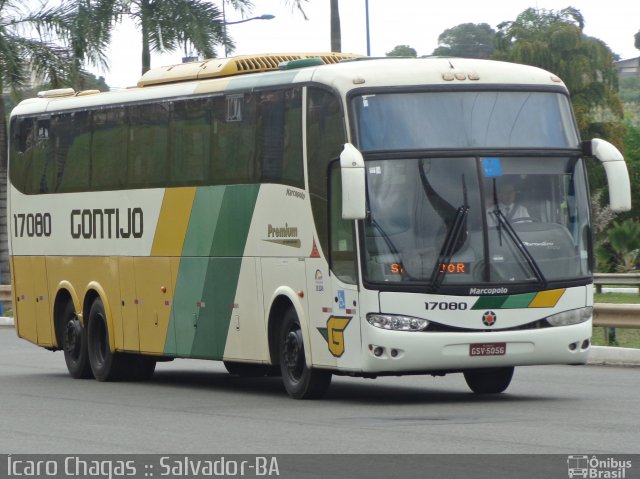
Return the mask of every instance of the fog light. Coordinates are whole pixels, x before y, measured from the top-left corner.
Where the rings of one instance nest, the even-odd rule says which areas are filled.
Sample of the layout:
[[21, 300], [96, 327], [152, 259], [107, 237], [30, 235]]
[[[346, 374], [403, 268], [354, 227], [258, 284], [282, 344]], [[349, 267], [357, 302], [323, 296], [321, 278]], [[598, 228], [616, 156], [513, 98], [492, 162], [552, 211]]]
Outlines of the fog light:
[[381, 346], [376, 346], [373, 351], [373, 352], [376, 357], [380, 357], [383, 353], [384, 352], [384, 348], [380, 347]]
[[582, 348], [584, 350], [588, 349], [590, 346], [590, 339], [585, 339], [582, 343], [581, 349]]
[[574, 351], [577, 349], [578, 343], [577, 342], [569, 344], [569, 350]]
[[390, 353], [391, 357], [397, 357], [398, 353], [399, 352], [395, 349], [391, 349]]

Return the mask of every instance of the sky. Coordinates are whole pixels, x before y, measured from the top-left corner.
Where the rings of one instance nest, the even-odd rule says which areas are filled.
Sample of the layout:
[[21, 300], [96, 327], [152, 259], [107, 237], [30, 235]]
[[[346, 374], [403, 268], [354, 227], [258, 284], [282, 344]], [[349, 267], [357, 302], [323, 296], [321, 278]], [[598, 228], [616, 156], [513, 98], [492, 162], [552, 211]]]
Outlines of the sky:
[[[518, 14], [530, 7], [558, 10], [571, 6], [577, 8], [585, 19], [584, 33], [602, 40], [623, 59], [638, 57], [640, 53], [634, 46], [634, 34], [640, 30], [640, 1], [636, 0], [510, 0], [458, 0], [454, 2], [425, 0], [369, 0], [370, 48], [372, 56], [383, 56], [397, 45], [409, 45], [421, 55], [431, 54], [438, 45], [437, 38], [444, 30], [463, 23], [487, 23], [496, 30], [498, 23], [515, 20]], [[286, 5], [284, 0], [253, 0], [254, 8], [251, 17], [266, 14], [276, 15], [273, 20], [255, 20], [239, 24], [228, 25], [228, 34], [236, 43], [236, 54], [330, 51], [329, 19], [329, 0], [311, 0], [305, 4], [305, 11], [309, 19], [305, 20], [299, 12]], [[117, 28], [109, 53], [110, 71], [89, 69], [97, 75], [104, 77], [111, 88], [134, 86], [140, 77], [141, 49], [139, 34], [131, 23], [125, 22]], [[342, 52], [367, 54], [365, 0], [340, 0]], [[182, 62], [184, 51], [162, 54], [152, 53], [151, 68]], [[243, 19], [240, 15], [227, 5], [225, 19], [229, 22]], [[221, 8], [222, 0], [211, 0]]]

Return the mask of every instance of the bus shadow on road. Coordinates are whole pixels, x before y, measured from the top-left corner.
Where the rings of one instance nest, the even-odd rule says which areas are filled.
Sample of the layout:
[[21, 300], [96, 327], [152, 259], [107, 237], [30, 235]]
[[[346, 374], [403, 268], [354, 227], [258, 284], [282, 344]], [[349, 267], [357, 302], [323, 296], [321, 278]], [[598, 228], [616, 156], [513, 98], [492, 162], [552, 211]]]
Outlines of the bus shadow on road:
[[[548, 396], [514, 393], [507, 392], [500, 394], [479, 395], [465, 389], [465, 386], [458, 383], [447, 385], [429, 385], [429, 379], [424, 380], [425, 385], [390, 384], [390, 379], [386, 383], [356, 378], [335, 378], [323, 400], [358, 404], [377, 405], [467, 403], [471, 404], [488, 403], [508, 403], [532, 401], [562, 401], [571, 399]], [[162, 387], [217, 391], [228, 393], [237, 393], [286, 398], [287, 394], [279, 377], [242, 377], [234, 376], [222, 371], [165, 371], [157, 371], [147, 384]]]

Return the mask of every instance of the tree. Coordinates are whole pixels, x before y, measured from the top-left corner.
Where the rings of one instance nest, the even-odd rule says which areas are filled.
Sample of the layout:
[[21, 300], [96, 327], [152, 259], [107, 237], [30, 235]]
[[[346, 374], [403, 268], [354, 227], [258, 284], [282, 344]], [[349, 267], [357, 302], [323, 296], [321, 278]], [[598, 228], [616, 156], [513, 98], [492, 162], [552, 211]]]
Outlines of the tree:
[[640, 29], [634, 36], [634, 44], [635, 48], [640, 50]]
[[509, 61], [537, 66], [558, 75], [565, 83], [570, 92], [577, 122], [584, 139], [599, 136], [607, 138], [621, 147], [624, 130], [621, 124], [622, 114], [622, 104], [617, 93], [617, 74], [613, 64], [614, 56], [605, 43], [598, 39], [583, 34], [584, 19], [577, 9], [569, 7], [559, 11], [529, 8], [523, 12], [512, 22], [504, 22], [498, 25], [494, 58]]
[[331, 46], [331, 51], [336, 52], [341, 52], [341, 30], [339, 10], [338, 0], [330, 0], [330, 24]]
[[417, 57], [417, 51], [413, 48], [407, 45], [397, 45], [391, 51], [386, 53], [386, 57], [413, 57], [413, 58]]
[[477, 58], [486, 59], [490, 58], [494, 50], [494, 43], [496, 31], [485, 23], [478, 24], [470, 23], [464, 23], [446, 30], [439, 35], [438, 40], [438, 47], [433, 51], [433, 55], [442, 56], [454, 56], [468, 58]]
[[72, 64], [70, 80], [72, 87], [77, 90], [88, 89], [87, 82], [92, 77], [82, 69], [87, 64], [103, 68], [109, 67], [105, 52], [111, 39], [111, 17], [116, 6], [117, 0], [70, 0], [69, 3], [73, 8], [67, 24], [67, 28], [61, 35], [71, 51], [72, 57]]
[[[336, 52], [341, 52], [341, 30], [339, 8], [339, 4], [338, 0], [330, 0], [330, 31], [331, 51]], [[302, 2], [306, 2], [309, 0], [284, 0], [286, 4], [290, 4], [301, 12], [306, 21], [307, 17], [302, 6]]]
[[[30, 11], [22, 0], [2, 0], [0, 4], [0, 92], [9, 91], [14, 94], [22, 87], [31, 83], [32, 79], [38, 79], [53, 87], [60, 86], [67, 81], [70, 70], [70, 51], [53, 43], [51, 39], [65, 31], [71, 9], [67, 5], [52, 7], [42, 6], [39, 11]], [[2, 188], [0, 192], [0, 259], [2, 270], [1, 283], [9, 284], [6, 212], [6, 189]], [[7, 130], [4, 98], [0, 96], [0, 178], [6, 179], [7, 167]]]
[[[143, 75], [150, 69], [151, 52], [168, 52], [176, 50], [179, 46], [190, 45], [200, 54], [207, 58], [216, 57], [215, 44], [225, 44], [232, 48], [234, 44], [224, 35], [223, 21], [221, 13], [216, 6], [204, 0], [119, 0], [112, 18], [117, 21], [126, 16], [130, 17], [141, 33], [142, 47], [141, 65]], [[242, 5], [249, 4], [247, 0], [235, 2]]]
[[610, 245], [616, 256], [617, 272], [630, 272], [635, 270], [640, 258], [640, 223], [634, 220], [627, 220], [621, 223], [616, 223], [610, 228], [608, 236]]

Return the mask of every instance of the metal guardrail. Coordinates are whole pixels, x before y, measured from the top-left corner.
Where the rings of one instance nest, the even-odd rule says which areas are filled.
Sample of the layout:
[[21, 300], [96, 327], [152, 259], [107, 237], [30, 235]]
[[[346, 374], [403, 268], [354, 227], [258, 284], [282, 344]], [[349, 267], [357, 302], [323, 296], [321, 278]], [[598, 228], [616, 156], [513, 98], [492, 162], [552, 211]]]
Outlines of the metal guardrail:
[[619, 328], [640, 328], [640, 304], [623, 304], [601, 303], [594, 303], [594, 310], [593, 325], [598, 327]]
[[602, 293], [602, 285], [627, 286], [635, 286], [640, 287], [640, 273], [594, 273], [594, 284], [597, 293]]
[[[635, 328], [640, 329], [640, 304], [623, 304], [595, 303], [594, 309], [593, 325], [597, 327], [620, 328]], [[0, 302], [11, 302], [11, 285], [0, 285]], [[606, 284], [618, 284], [616, 281], [610, 282], [608, 280]], [[607, 277], [610, 275], [602, 275]]]

